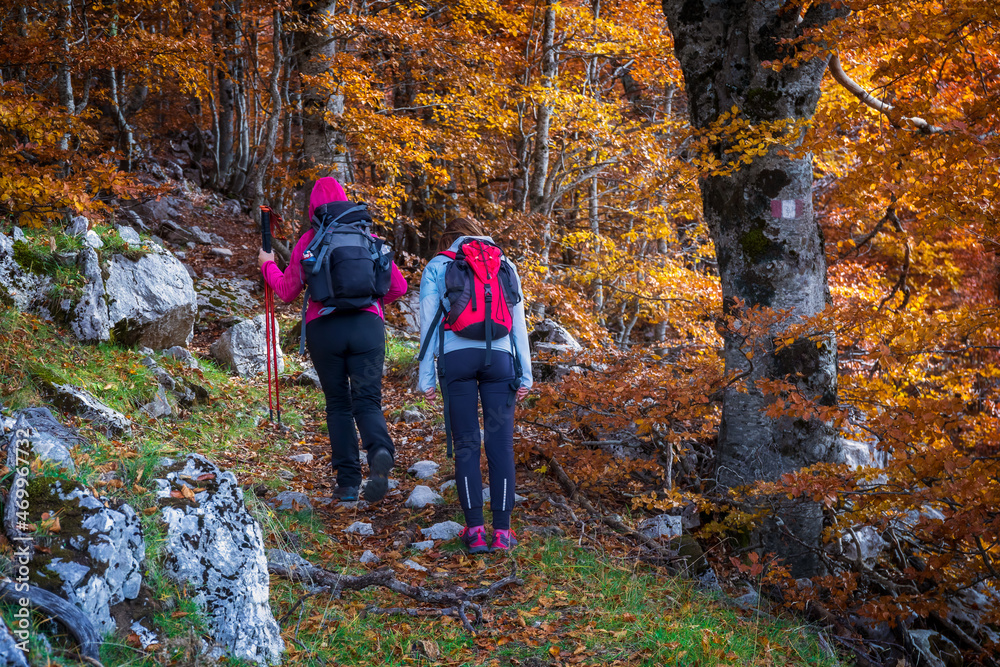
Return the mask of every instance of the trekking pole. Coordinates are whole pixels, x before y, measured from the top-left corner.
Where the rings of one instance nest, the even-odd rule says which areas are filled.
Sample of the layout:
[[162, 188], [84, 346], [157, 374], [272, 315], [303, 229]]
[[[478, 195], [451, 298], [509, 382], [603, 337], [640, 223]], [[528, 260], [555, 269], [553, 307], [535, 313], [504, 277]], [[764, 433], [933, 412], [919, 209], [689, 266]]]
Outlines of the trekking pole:
[[[275, 415], [277, 415], [277, 424], [281, 426], [280, 397], [278, 379], [277, 338], [273, 290], [265, 280], [265, 319], [266, 359], [268, 379], [269, 419], [273, 424]], [[271, 252], [272, 247], [271, 228], [271, 208], [264, 206], [260, 206], [260, 216], [262, 239], [262, 247], [265, 252]], [[272, 394], [272, 381], [273, 383], [273, 397]]]

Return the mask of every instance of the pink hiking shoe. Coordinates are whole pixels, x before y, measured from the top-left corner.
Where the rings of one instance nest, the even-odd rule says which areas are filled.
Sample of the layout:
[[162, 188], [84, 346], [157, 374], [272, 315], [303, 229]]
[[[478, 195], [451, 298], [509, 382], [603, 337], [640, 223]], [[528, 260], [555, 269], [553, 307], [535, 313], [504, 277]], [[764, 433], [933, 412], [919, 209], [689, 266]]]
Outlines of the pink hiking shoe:
[[494, 529], [493, 540], [490, 550], [497, 551], [508, 551], [518, 544], [514, 531], [512, 530]]
[[490, 550], [486, 541], [486, 536], [485, 527], [481, 525], [472, 527], [465, 527], [460, 531], [459, 536], [460, 540], [466, 547], [470, 554], [476, 554], [488, 552]]

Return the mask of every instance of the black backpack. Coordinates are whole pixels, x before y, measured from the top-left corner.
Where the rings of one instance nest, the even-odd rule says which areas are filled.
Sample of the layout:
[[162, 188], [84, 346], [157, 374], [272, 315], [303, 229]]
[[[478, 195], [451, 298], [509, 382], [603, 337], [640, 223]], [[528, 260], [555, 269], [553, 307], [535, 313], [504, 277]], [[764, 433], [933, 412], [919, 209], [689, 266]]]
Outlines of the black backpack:
[[372, 220], [365, 203], [334, 202], [316, 208], [312, 220], [315, 236], [304, 250], [302, 264], [306, 287], [303, 305], [302, 336], [299, 353], [304, 353], [305, 315], [308, 300], [312, 299], [322, 305], [321, 314], [367, 308], [385, 296], [391, 286], [391, 269], [394, 253], [384, 242], [371, 234]]

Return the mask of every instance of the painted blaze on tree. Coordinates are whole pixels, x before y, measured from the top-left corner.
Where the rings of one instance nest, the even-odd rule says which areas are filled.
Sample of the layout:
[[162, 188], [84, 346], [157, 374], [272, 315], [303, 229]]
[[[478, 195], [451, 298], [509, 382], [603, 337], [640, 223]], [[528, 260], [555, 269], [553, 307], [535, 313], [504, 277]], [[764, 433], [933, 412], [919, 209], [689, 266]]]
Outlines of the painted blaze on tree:
[[[773, 418], [764, 414], [773, 399], [762, 392], [758, 380], [781, 380], [793, 383], [802, 396], [826, 406], [836, 403], [836, 342], [832, 333], [795, 341], [777, 351], [776, 342], [785, 327], [821, 312], [830, 301], [822, 236], [812, 208], [812, 156], [795, 151], [801, 144], [805, 123], [814, 113], [826, 64], [825, 58], [814, 58], [775, 70], [767, 64], [795, 54], [782, 41], [827, 24], [837, 13], [831, 4], [802, 5], [774, 0], [664, 0], [663, 4], [685, 80], [691, 123], [709, 136], [714, 165], [700, 180], [705, 216], [715, 245], [726, 313], [734, 319], [724, 330], [726, 376], [745, 376], [725, 391], [717, 454], [717, 481], [728, 489], [761, 480], [776, 480], [784, 473], [837, 457], [837, 440], [832, 425], [818, 419]], [[808, 547], [818, 545], [823, 522], [820, 507], [813, 502], [783, 503], [761, 531], [764, 549], [786, 557], [796, 577], [817, 573], [821, 565]], [[769, 132], [779, 140], [748, 158], [746, 151], [734, 150], [734, 134], [719, 129], [725, 124], [742, 126], [745, 136]], [[790, 319], [762, 330], [748, 330], [748, 319], [734, 305], [788, 311]]]

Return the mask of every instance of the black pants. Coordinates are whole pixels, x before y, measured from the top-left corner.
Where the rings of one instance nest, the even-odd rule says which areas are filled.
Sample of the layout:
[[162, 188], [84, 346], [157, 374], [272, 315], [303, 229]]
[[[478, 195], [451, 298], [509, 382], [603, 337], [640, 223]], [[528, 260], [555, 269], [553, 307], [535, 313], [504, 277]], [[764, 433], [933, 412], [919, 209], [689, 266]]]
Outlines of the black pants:
[[364, 448], [370, 454], [383, 446], [394, 456], [394, 447], [389, 435], [381, 404], [382, 376], [385, 352], [384, 322], [377, 314], [365, 311], [352, 311], [344, 313], [335, 313], [314, 319], [306, 324], [308, 350], [325, 394], [327, 422], [331, 446], [331, 462], [340, 487], [358, 487], [362, 480], [356, 425]]
[[514, 502], [514, 464], [513, 441], [514, 408], [513, 393], [514, 372], [512, 355], [494, 349], [491, 364], [485, 367], [485, 349], [463, 349], [447, 353], [442, 357], [454, 447], [457, 491], [468, 527], [484, 524], [481, 471], [480, 400], [483, 414], [483, 446], [486, 451], [489, 473], [493, 527], [499, 529], [509, 529], [511, 512]]

